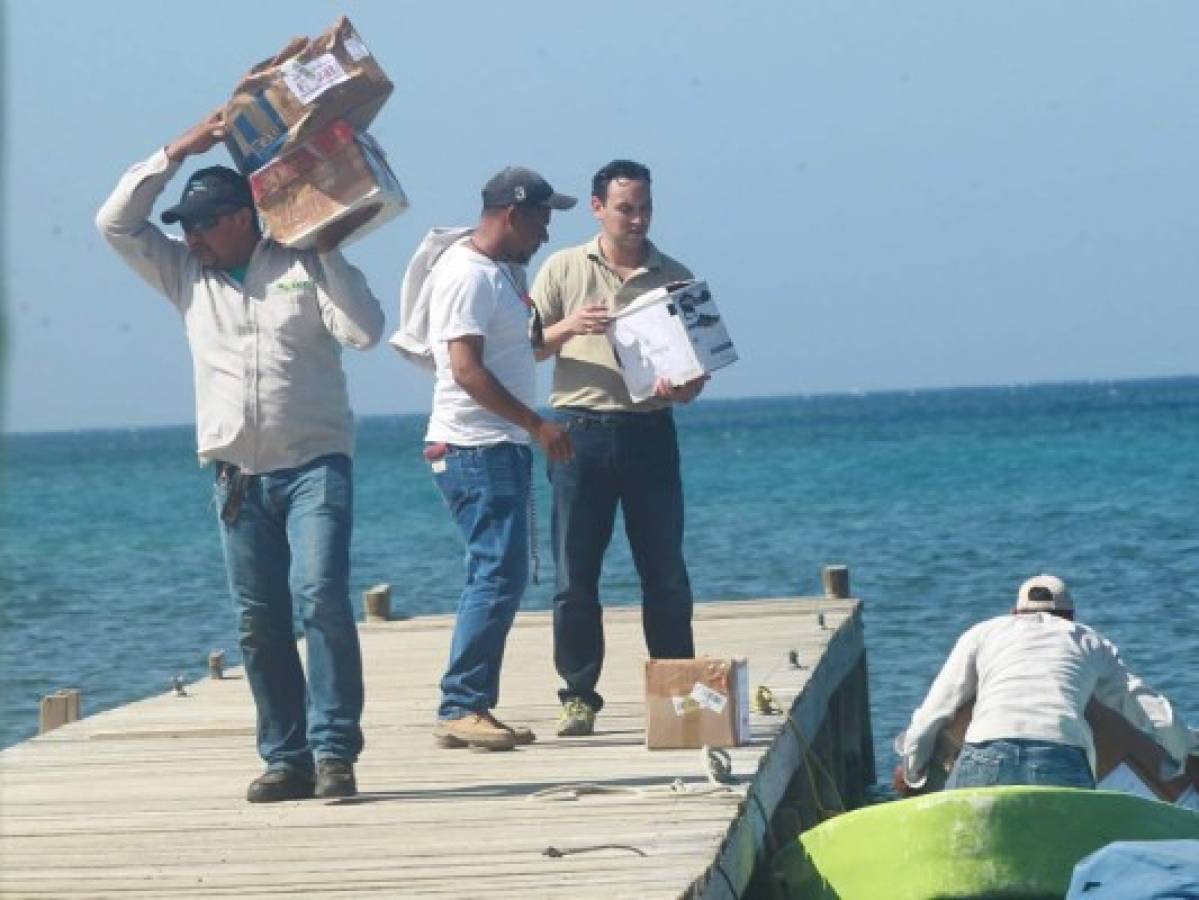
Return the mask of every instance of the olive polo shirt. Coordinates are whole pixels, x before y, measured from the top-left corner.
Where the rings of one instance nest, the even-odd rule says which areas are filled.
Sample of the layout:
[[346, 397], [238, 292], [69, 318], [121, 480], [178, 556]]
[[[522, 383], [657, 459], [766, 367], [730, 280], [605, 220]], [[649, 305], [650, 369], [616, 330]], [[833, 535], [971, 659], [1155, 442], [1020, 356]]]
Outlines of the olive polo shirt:
[[[603, 256], [597, 236], [587, 243], [558, 251], [548, 258], [536, 278], [530, 293], [546, 327], [556, 324], [581, 307], [591, 303], [603, 304], [618, 313], [641, 294], [673, 282], [692, 279], [693, 275], [685, 266], [661, 252], [650, 241], [645, 264], [624, 281]], [[671, 406], [671, 401], [653, 397], [636, 404], [629, 395], [613, 349], [606, 335], [574, 335], [562, 346], [556, 359], [550, 400], [552, 407], [580, 407], [602, 411], [628, 411], [647, 412]]]

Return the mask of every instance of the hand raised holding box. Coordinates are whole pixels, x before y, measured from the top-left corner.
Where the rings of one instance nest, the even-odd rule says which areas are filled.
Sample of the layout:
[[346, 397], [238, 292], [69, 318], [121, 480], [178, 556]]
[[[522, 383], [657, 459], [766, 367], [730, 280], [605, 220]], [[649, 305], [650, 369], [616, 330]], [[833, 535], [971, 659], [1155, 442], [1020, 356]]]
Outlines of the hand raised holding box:
[[206, 116], [165, 147], [167, 158], [177, 163], [189, 156], [203, 154], [226, 138], [227, 131], [224, 118], [224, 110], [222, 106]]

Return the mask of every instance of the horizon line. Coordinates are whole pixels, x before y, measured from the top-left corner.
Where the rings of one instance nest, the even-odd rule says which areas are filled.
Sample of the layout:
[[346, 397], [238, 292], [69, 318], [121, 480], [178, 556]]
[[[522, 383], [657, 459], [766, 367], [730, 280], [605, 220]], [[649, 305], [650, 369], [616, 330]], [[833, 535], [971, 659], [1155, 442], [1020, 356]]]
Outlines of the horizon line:
[[[939, 393], [959, 391], [973, 391], [1031, 389], [1052, 387], [1105, 385], [1194, 380], [1199, 379], [1199, 372], [1182, 374], [1120, 377], [1080, 378], [1039, 381], [936, 386], [857, 389], [748, 395], [697, 399], [694, 403], [703, 405], [749, 401], [848, 397], [855, 398], [893, 394]], [[42, 429], [20, 430], [0, 429], [0, 436], [7, 437], [46, 435], [69, 433], [169, 429], [194, 426], [194, 421], [132, 425], [126, 424], [51, 427]], [[428, 415], [428, 411], [354, 413], [355, 422], [367, 419]], [[535, 409], [546, 410], [551, 408], [540, 403]]]

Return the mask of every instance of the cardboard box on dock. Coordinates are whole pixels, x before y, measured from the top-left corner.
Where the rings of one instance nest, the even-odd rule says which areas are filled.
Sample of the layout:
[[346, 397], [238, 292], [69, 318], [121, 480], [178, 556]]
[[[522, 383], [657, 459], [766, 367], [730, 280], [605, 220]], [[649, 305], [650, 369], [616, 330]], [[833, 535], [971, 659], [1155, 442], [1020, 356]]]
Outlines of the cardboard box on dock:
[[730, 364], [738, 358], [724, 322], [705, 281], [685, 281], [671, 284], [648, 292], [638, 297], [614, 316], [607, 332], [621, 366], [623, 376], [632, 398], [640, 401], [652, 396], [657, 378], [667, 376], [676, 387]]
[[313, 245], [322, 229], [365, 207], [375, 207], [374, 215], [352, 232], [345, 241], [355, 240], [404, 211], [409, 203], [377, 143], [368, 134], [357, 134], [348, 122], [337, 120], [300, 145], [251, 175], [250, 180], [255, 204], [271, 237], [280, 244], [292, 247], [308, 247]]
[[746, 660], [701, 657], [693, 659], [651, 659], [646, 662], [646, 744], [649, 749], [660, 749], [740, 746], [750, 740], [748, 677]]
[[393, 85], [345, 16], [316, 39], [295, 38], [277, 55], [256, 65], [238, 84], [224, 111], [229, 134], [225, 142], [238, 168], [246, 175], [257, 170], [287, 149], [302, 142], [334, 119], [346, 120], [357, 132], [365, 131], [393, 90]]
[[[1093, 699], [1087, 706], [1086, 717], [1091, 728], [1096, 752], [1096, 782], [1099, 789], [1114, 790], [1185, 806], [1199, 812], [1199, 757], [1189, 756], [1186, 773], [1170, 779], [1163, 775], [1163, 767], [1168, 761], [1167, 754], [1156, 742], [1129, 723], [1122, 715]], [[971, 702], [961, 707], [939, 736], [929, 768], [928, 790], [940, 790], [960, 751], [974, 709]]]

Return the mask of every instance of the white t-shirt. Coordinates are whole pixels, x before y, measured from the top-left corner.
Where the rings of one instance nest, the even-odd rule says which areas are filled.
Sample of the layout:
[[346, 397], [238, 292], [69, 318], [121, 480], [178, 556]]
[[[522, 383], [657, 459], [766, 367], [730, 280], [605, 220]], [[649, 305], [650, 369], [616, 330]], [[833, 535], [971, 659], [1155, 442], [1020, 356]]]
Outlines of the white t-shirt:
[[[481, 446], [505, 442], [527, 444], [530, 438], [524, 429], [479, 405], [453, 378], [448, 351], [448, 341], [473, 334], [484, 337], [483, 364], [504, 387], [526, 406], [534, 407], [536, 390], [535, 360], [529, 337], [529, 309], [513, 283], [523, 284], [524, 271], [510, 264], [498, 264], [463, 242], [447, 249], [428, 276], [430, 283], [429, 338], [435, 365], [435, 382], [432, 411], [425, 440], [468, 446]], [[512, 266], [506, 274], [501, 265]]]

